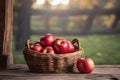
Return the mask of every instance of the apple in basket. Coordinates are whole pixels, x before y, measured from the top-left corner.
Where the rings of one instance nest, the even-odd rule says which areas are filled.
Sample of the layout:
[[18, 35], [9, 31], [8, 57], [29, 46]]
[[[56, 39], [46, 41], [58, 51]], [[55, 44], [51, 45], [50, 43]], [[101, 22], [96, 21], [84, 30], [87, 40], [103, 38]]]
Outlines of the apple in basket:
[[75, 47], [74, 46], [71, 42], [66, 40], [65, 38], [61, 37], [57, 37], [59, 38], [56, 38], [56, 40], [65, 40], [68, 42], [69, 50], [68, 48], [68, 53], [74, 52], [75, 51]]
[[61, 54], [63, 54], [68, 53], [69, 45], [67, 41], [63, 39], [56, 39], [53, 45], [53, 47], [56, 53]]
[[68, 40], [69, 50], [68, 52], [71, 53], [75, 51], [75, 48], [73, 44], [69, 41]]
[[72, 43], [72, 42], [69, 41], [62, 37], [54, 38], [55, 37], [51, 34], [50, 33], [46, 34], [40, 38], [40, 41], [36, 42], [32, 45], [31, 44], [31, 49], [38, 52], [45, 53], [60, 54], [64, 54], [71, 53], [75, 51], [75, 47]]
[[39, 42], [35, 42], [34, 45], [40, 45], [41, 46], [40, 42], [38, 41]]
[[42, 46], [39, 44], [33, 44], [35, 45], [31, 45], [31, 50], [33, 50], [37, 52], [40, 52], [42, 50]]
[[65, 38], [61, 37], [57, 37], [56, 40], [67, 40]]
[[41, 50], [41, 53], [46, 53], [55, 54], [54, 49], [50, 46], [48, 46], [44, 48]]
[[78, 58], [77, 64], [77, 68], [80, 73], [91, 73], [93, 71], [94, 67], [94, 63], [92, 59], [90, 58], [80, 58], [79, 60]]
[[40, 44], [44, 47], [48, 46], [52, 46], [52, 43], [53, 45], [55, 38], [54, 40], [54, 36], [51, 34], [49, 33], [45, 35], [40, 38]]

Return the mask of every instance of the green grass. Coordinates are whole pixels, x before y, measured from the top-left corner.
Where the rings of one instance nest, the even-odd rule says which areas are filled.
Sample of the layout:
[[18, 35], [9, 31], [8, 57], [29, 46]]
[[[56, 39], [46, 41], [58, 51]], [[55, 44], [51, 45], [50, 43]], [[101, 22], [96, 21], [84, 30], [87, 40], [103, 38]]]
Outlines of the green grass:
[[[61, 37], [65, 37], [66, 39], [71, 41], [71, 40], [75, 38], [79, 39], [79, 40], [81, 43], [81, 45], [84, 49], [84, 54], [88, 57], [92, 58], [94, 60], [95, 64], [120, 64], [120, 60], [119, 62], [120, 58], [120, 37], [119, 37], [120, 35], [90, 35], [88, 36], [59, 36]], [[14, 58], [15, 63], [25, 63], [24, 58], [22, 52], [22, 50], [18, 51], [15, 51]], [[31, 36], [31, 40], [34, 42], [38, 40], [39, 40], [40, 36]]]

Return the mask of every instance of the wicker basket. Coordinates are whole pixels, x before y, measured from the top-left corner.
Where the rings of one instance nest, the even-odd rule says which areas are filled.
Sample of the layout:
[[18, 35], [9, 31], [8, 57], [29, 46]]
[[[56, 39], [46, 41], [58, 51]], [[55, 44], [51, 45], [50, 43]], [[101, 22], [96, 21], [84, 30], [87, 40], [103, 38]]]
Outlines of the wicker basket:
[[23, 51], [24, 57], [28, 66], [30, 71], [32, 72], [47, 73], [52, 73], [67, 72], [73, 72], [76, 62], [78, 59], [79, 57], [80, 59], [82, 52], [83, 54], [83, 49], [80, 47], [79, 42], [77, 39], [75, 39], [71, 42], [75, 45], [76, 50], [75, 52], [67, 54], [58, 54], [52, 55], [54, 54], [38, 54], [38, 52], [36, 52], [30, 49], [30, 45], [32, 44], [30, 40], [27, 40], [25, 47]]

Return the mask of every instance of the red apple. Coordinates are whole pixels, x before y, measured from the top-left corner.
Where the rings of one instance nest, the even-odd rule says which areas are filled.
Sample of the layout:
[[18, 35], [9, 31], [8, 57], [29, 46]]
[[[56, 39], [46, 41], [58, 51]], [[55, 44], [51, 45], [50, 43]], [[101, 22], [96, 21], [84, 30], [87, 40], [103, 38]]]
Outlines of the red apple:
[[61, 54], [69, 53], [68, 52], [69, 46], [67, 41], [66, 40], [58, 39], [60, 40], [55, 40], [53, 47], [56, 53]]
[[50, 46], [48, 46], [44, 48], [41, 50], [41, 53], [46, 53], [55, 54], [54, 49]]
[[78, 58], [77, 65], [78, 71], [81, 73], [91, 73], [93, 71], [94, 67], [94, 63], [92, 59], [90, 58], [80, 58], [79, 60]]
[[68, 40], [69, 49], [69, 53], [71, 53], [75, 51], [75, 48], [73, 44], [69, 41]]
[[35, 46], [34, 45], [35, 44], [30, 45], [30, 49], [31, 49]]
[[56, 40], [67, 40], [65, 38], [61, 37], [57, 37]]
[[54, 45], [53, 44], [54, 40], [55, 40], [53, 35], [49, 33], [47, 34], [42, 37], [41, 36], [40, 43], [43, 47]]
[[41, 45], [40, 42], [35, 42], [34, 45]]
[[42, 46], [40, 45], [31, 45], [31, 49], [35, 51], [40, 52], [42, 50]]

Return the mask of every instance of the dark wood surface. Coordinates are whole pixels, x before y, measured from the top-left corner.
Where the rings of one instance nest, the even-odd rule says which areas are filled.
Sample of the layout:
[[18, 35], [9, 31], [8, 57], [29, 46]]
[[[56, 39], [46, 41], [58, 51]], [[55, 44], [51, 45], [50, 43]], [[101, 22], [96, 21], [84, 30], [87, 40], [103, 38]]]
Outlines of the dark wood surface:
[[12, 1], [14, 0], [0, 0], [0, 69], [4, 69], [7, 68], [7, 63], [10, 64], [14, 63], [13, 62], [12, 49], [12, 39], [13, 25], [12, 26], [13, 21], [12, 23], [13, 19], [12, 20], [13, 16], [13, 6]]
[[29, 70], [27, 66], [28, 65], [20, 64], [14, 65], [16, 64], [12, 65], [10, 65], [8, 69], [9, 70], [4, 70], [0, 71], [0, 80], [120, 80], [120, 65], [96, 65], [94, 71], [92, 73], [88, 74], [82, 74], [77, 71], [70, 73], [55, 73], [57, 74], [53, 73], [35, 73], [29, 72]]
[[2, 55], [3, 47], [3, 46], [2, 43], [3, 45], [3, 40], [5, 27], [5, 0], [0, 0], [0, 55]]

